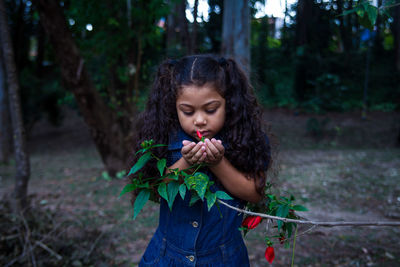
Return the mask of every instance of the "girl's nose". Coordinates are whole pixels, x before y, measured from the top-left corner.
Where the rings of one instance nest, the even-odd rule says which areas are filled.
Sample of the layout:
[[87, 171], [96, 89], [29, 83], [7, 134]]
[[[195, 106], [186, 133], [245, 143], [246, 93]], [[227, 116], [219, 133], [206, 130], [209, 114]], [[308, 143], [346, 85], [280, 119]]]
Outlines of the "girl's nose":
[[200, 115], [199, 115], [195, 117], [194, 124], [197, 126], [201, 125], [205, 125], [206, 124], [206, 120], [205, 117], [204, 117]]

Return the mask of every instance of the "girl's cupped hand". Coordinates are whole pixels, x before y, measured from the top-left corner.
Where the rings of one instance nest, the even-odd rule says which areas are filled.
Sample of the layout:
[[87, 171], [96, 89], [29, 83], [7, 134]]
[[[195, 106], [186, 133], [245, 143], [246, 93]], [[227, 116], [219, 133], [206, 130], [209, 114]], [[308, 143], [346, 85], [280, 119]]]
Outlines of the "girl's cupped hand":
[[189, 165], [192, 165], [204, 162], [204, 159], [205, 161], [207, 155], [205, 151], [206, 151], [206, 147], [204, 143], [200, 141], [200, 142], [196, 143], [185, 140], [182, 142], [183, 146], [181, 150], [182, 157], [184, 158]]
[[220, 162], [224, 155], [224, 148], [222, 144], [221, 140], [217, 140], [213, 137], [211, 140], [207, 139], [203, 142], [196, 143], [185, 140], [183, 142], [183, 146], [181, 150], [182, 155], [189, 165], [192, 165], [204, 162], [209, 164], [214, 165]]
[[206, 151], [207, 155], [205, 161], [207, 163], [213, 165], [218, 164], [222, 159], [224, 155], [225, 150], [221, 140], [217, 140], [214, 138], [210, 139], [205, 139], [206, 147]]

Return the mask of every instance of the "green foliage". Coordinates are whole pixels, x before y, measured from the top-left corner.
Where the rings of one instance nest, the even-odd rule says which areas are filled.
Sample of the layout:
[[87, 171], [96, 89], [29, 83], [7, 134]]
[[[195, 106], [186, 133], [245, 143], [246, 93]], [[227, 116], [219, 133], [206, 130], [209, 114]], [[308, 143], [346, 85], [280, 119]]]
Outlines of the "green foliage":
[[[197, 171], [203, 164], [192, 166], [185, 170], [173, 169], [168, 169], [169, 173], [165, 174], [166, 166], [166, 158], [160, 159], [152, 153], [152, 149], [166, 145], [160, 144], [154, 144], [154, 140], [146, 140], [141, 143], [141, 149], [137, 152], [142, 154], [133, 166], [128, 174], [134, 176], [129, 184], [125, 185], [120, 194], [119, 197], [129, 192], [136, 191], [138, 195], [134, 203], [134, 219], [149, 199], [157, 201], [159, 196], [166, 200], [171, 211], [178, 193], [183, 200], [185, 198], [187, 191], [191, 192], [190, 206], [199, 201], [207, 201], [208, 211], [216, 203], [217, 199], [232, 199], [229, 195], [222, 191], [212, 192], [210, 187], [215, 183], [209, 180], [209, 177], [205, 174]], [[144, 177], [140, 170], [149, 162], [152, 157], [157, 160], [157, 168], [160, 174], [160, 177]], [[185, 172], [196, 167], [196, 171], [190, 175]]]

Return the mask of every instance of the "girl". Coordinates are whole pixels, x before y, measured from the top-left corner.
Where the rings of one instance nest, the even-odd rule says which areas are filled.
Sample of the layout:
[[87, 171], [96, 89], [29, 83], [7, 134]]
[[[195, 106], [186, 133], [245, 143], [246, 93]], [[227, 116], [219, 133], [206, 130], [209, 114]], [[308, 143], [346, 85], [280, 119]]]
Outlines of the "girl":
[[[186, 56], [179, 60], [168, 60], [160, 65], [145, 111], [141, 115], [137, 124], [136, 151], [140, 148], [140, 143], [144, 140], [152, 139], [157, 143], [168, 144], [168, 147], [159, 147], [155, 152], [160, 157], [166, 157], [168, 169], [185, 169], [197, 163], [207, 163], [207, 167], [199, 170], [209, 176], [216, 183], [211, 187], [211, 191], [223, 190], [233, 198], [227, 203], [242, 208], [249, 202], [257, 203], [263, 198], [266, 180], [265, 173], [270, 163], [270, 148], [267, 136], [262, 129], [261, 112], [245, 74], [232, 59], [219, 58], [209, 55]], [[199, 201], [190, 207], [190, 194], [186, 194], [185, 199], [176, 198], [171, 212], [164, 198], [160, 200], [160, 212], [159, 225], [138, 266], [222, 266], [249, 266], [248, 254], [239, 229], [244, 215], [222, 205], [214, 206], [208, 211], [207, 204]], [[147, 177], [157, 176], [157, 168], [148, 167], [143, 170]], [[196, 133], [198, 131], [206, 138], [202, 143]], [[145, 166], [157, 166], [154, 162]]]

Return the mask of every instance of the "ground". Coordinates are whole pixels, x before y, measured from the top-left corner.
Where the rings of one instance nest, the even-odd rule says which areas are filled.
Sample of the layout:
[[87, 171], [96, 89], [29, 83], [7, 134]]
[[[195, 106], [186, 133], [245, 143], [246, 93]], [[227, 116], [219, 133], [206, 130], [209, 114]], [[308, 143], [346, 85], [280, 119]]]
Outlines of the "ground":
[[[284, 195], [293, 194], [299, 203], [307, 207], [310, 211], [301, 213], [306, 219], [318, 221], [400, 221], [400, 151], [397, 137], [400, 125], [400, 114], [374, 112], [363, 120], [358, 113], [335, 114], [331, 113], [322, 115], [296, 114], [292, 111], [282, 110], [266, 110], [263, 116], [280, 143], [278, 154], [274, 153], [277, 175], [274, 179], [277, 191]], [[100, 176], [104, 168], [86, 127], [82, 120], [74, 111], [68, 110], [64, 124], [58, 128], [49, 125], [44, 120], [37, 124], [30, 135], [28, 144], [30, 152], [31, 174], [29, 193], [34, 207], [56, 215], [54, 220], [58, 222], [68, 222], [66, 229], [71, 240], [88, 235], [89, 251], [86, 255], [101, 254], [94, 266], [136, 266], [158, 224], [158, 205], [148, 203], [136, 220], [132, 221], [132, 212], [128, 195], [117, 198], [126, 181], [116, 179], [109, 182]], [[351, 227], [315, 228], [304, 234], [309, 226], [300, 226], [296, 240], [294, 266], [400, 266], [400, 227]], [[246, 236], [245, 241], [248, 248], [251, 266], [269, 266], [264, 257], [266, 223], [264, 222]], [[2, 197], [12, 190], [15, 167], [13, 163], [0, 166], [0, 192]], [[274, 266], [290, 266], [293, 248], [286, 249], [276, 241]], [[72, 262], [72, 266], [86, 266], [78, 258]], [[47, 257], [56, 257], [49, 253]]]

